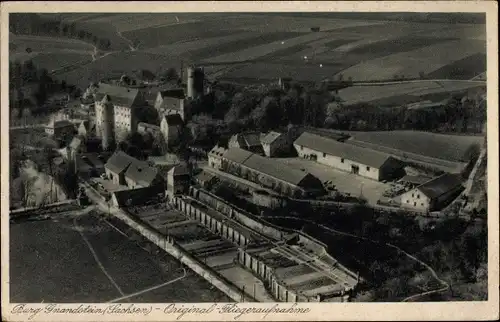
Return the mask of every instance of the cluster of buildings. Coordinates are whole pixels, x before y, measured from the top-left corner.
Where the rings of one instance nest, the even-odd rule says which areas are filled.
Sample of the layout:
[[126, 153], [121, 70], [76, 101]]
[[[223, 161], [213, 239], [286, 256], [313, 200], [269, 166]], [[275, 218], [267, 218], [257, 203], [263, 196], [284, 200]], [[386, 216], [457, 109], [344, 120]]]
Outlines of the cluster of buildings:
[[148, 132], [154, 135], [163, 135], [167, 144], [176, 142], [179, 138], [180, 130], [190, 116], [189, 101], [203, 96], [205, 92], [204, 72], [202, 68], [191, 67], [187, 68], [187, 82], [186, 89], [181, 88], [159, 91], [153, 105], [160, 118], [160, 125], [144, 123], [139, 122], [140, 109], [147, 105], [146, 94], [143, 89], [101, 83], [97, 84], [94, 95], [95, 105], [96, 136], [102, 140], [102, 149], [108, 149], [115, 144], [124, 140], [128, 134], [137, 132], [144, 133]]
[[[320, 196], [325, 193], [321, 178], [316, 177], [303, 169], [297, 169], [274, 161], [272, 157], [290, 154], [290, 148], [300, 158], [311, 160], [340, 171], [349, 173], [379, 182], [404, 182], [411, 181], [410, 185], [404, 185], [404, 189], [400, 191], [396, 199], [401, 207], [421, 212], [426, 212], [438, 210], [454, 199], [462, 188], [462, 182], [461, 175], [447, 173], [437, 177], [413, 176], [405, 176], [405, 162], [391, 154], [351, 144], [332, 138], [308, 132], [292, 131], [290, 127], [287, 133], [271, 132], [266, 134], [256, 133], [242, 133], [234, 135], [229, 141], [227, 148], [219, 146], [214, 147], [208, 154], [209, 166], [224, 171], [260, 185], [283, 195], [296, 198], [308, 198]], [[422, 192], [415, 194], [415, 189]]]

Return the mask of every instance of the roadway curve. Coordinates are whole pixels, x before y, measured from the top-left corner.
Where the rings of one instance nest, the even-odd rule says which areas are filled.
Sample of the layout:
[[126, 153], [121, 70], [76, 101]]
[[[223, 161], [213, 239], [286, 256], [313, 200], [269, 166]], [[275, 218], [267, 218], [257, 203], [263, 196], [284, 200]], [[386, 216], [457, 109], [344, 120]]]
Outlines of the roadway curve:
[[[382, 243], [386, 246], [394, 249], [402, 253], [412, 260], [417, 262], [427, 268], [432, 275], [442, 286], [442, 287], [433, 290], [427, 291], [410, 296], [403, 299], [402, 302], [407, 302], [423, 296], [438, 293], [443, 292], [449, 289], [449, 284], [445, 281], [440, 278], [432, 267], [426, 263], [395, 245], [388, 243]], [[360, 236], [345, 232], [341, 231], [322, 225], [310, 220], [289, 216], [265, 216], [265, 217], [269, 218], [288, 219], [299, 220], [313, 224], [329, 232], [337, 234], [351, 237], [356, 238], [378, 244], [382, 244], [380, 242], [369, 238]], [[258, 216], [260, 217], [265, 220], [264, 216], [262, 216]]]

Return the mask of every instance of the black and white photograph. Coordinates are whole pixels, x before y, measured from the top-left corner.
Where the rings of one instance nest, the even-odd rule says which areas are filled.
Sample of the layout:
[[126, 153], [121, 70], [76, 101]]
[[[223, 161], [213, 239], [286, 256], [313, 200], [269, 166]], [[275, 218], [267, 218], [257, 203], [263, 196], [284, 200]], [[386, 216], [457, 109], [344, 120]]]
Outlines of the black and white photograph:
[[499, 184], [489, 171], [498, 167], [498, 151], [488, 153], [487, 131], [498, 135], [497, 123], [487, 123], [488, 94], [499, 89], [488, 87], [487, 12], [369, 12], [343, 11], [193, 12], [26, 11], [8, 12], [8, 30], [2, 29], [2, 47], [8, 42], [8, 58], [2, 54], [2, 121], [8, 117], [8, 129], [2, 127], [2, 175], [2, 204], [9, 204], [8, 241], [8, 295], [10, 303], [113, 303], [125, 308], [132, 303], [355, 303], [482, 302], [491, 299], [488, 289], [489, 216], [498, 216], [498, 209], [488, 207], [489, 184]]

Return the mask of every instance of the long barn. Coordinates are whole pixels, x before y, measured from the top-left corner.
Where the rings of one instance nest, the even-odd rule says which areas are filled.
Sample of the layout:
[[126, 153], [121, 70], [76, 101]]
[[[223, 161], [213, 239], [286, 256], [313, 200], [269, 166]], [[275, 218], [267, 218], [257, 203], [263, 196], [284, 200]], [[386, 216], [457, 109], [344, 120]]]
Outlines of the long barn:
[[348, 144], [307, 132], [304, 132], [294, 143], [295, 149], [300, 157], [310, 159], [331, 167], [375, 180], [380, 181], [399, 177], [404, 173], [402, 162], [387, 154], [377, 151]]

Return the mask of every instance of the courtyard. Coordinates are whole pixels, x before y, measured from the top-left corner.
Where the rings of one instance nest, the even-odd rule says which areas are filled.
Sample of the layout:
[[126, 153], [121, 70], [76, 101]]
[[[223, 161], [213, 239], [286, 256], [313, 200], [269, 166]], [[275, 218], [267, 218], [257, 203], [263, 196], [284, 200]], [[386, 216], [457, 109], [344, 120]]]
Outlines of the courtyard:
[[320, 179], [324, 183], [330, 180], [339, 192], [349, 194], [355, 197], [364, 196], [369, 204], [376, 205], [383, 193], [385, 191], [390, 187], [389, 183], [380, 182], [346, 172], [341, 171], [325, 165], [312, 161], [296, 157], [294, 158], [277, 158], [272, 160], [301, 170], [306, 171]]

